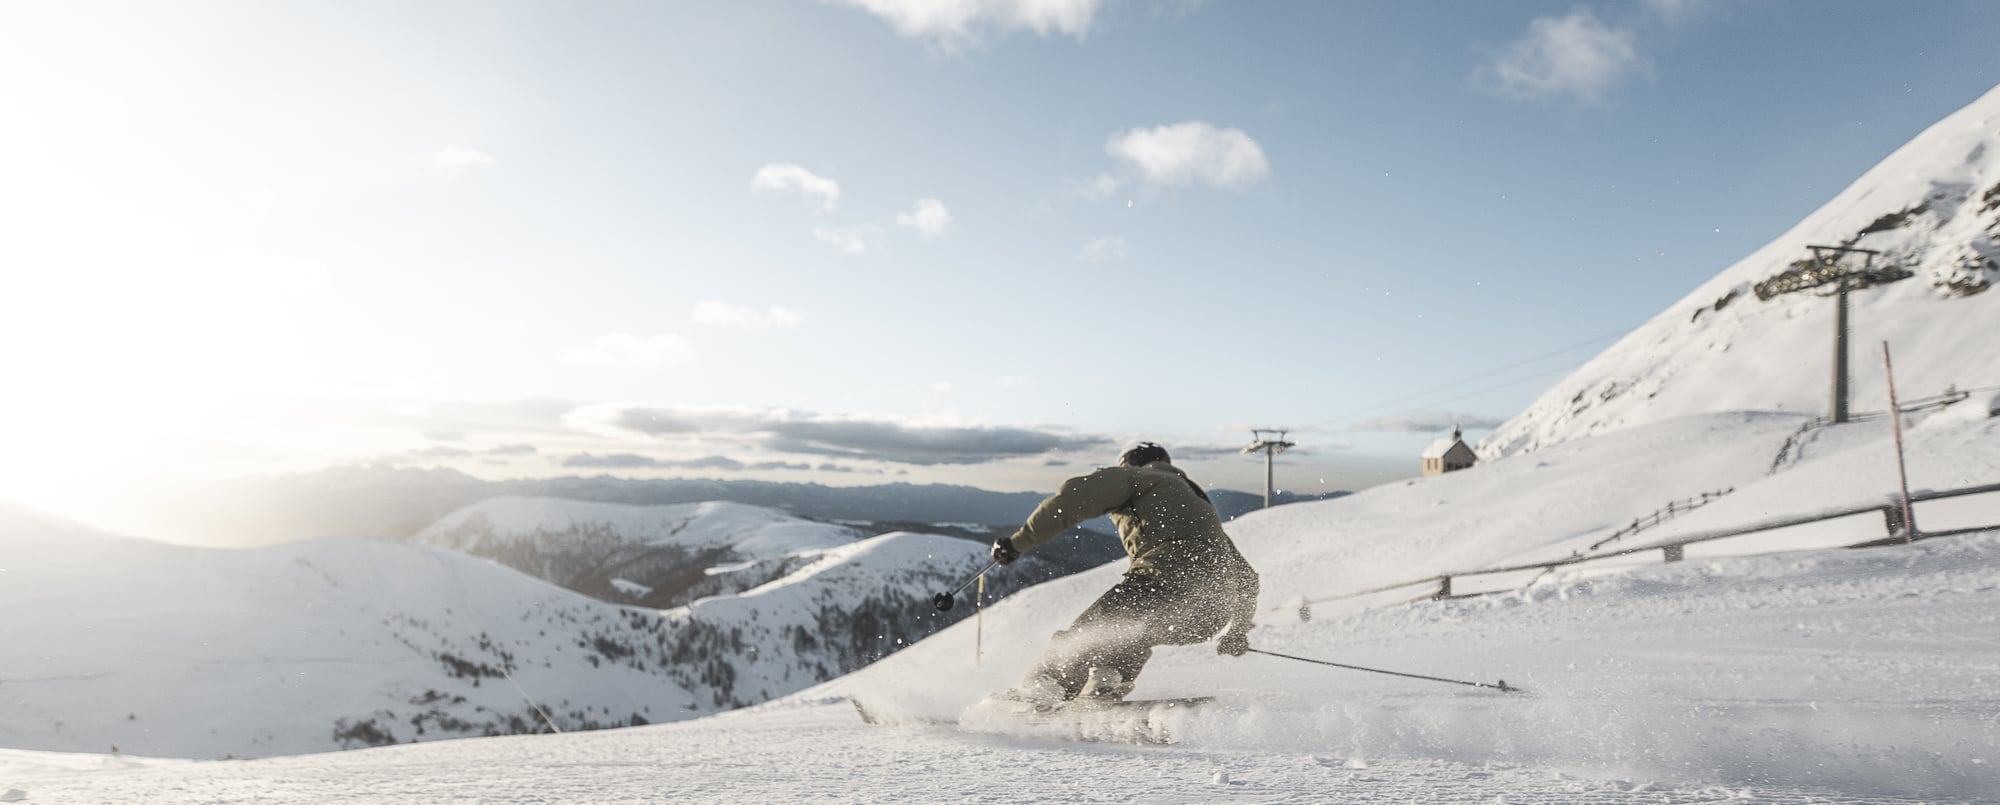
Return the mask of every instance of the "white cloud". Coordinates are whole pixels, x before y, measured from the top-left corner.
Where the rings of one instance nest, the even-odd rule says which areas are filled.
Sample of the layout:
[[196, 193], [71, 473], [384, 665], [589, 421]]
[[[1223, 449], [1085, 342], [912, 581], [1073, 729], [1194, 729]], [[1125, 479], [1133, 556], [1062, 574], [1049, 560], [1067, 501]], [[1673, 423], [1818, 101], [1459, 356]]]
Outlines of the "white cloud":
[[491, 154], [473, 149], [455, 146], [446, 146], [433, 153], [433, 163], [446, 172], [455, 174], [475, 169], [494, 167], [498, 162]]
[[871, 224], [853, 227], [835, 228], [814, 227], [813, 232], [816, 238], [835, 247], [844, 254], [853, 255], [862, 255], [874, 250], [879, 229]]
[[[1532, 99], [1569, 95], [1590, 103], [1598, 103], [1609, 90], [1629, 74], [1642, 68], [1633, 30], [1606, 25], [1587, 8], [1580, 7], [1563, 17], [1543, 17], [1531, 21], [1527, 34], [1505, 47], [1493, 61], [1475, 70], [1474, 80], [1496, 95]], [[1679, 5], [1655, 3], [1655, 8], [1664, 14], [1678, 13]]]
[[1121, 236], [1102, 236], [1085, 242], [1080, 253], [1079, 258], [1087, 262], [1100, 263], [1125, 260], [1128, 254], [1128, 244]]
[[975, 464], [1061, 452], [1103, 450], [1111, 444], [1106, 437], [1047, 426], [999, 426], [954, 420], [900, 419], [860, 415], [823, 414], [793, 409], [721, 410], [674, 409], [631, 403], [604, 403], [573, 409], [564, 420], [577, 430], [609, 437], [655, 441], [696, 441], [704, 445], [731, 443], [775, 453], [837, 457], [920, 465]]
[[1212, 186], [1239, 189], [1255, 184], [1269, 174], [1269, 164], [1260, 145], [1241, 129], [1219, 128], [1207, 122], [1191, 121], [1170, 125], [1135, 129], [1113, 135], [1106, 144], [1107, 153], [1130, 164], [1146, 182], [1155, 185], [1207, 184]]
[[796, 164], [790, 163], [774, 163], [761, 166], [753, 177], [751, 184], [753, 190], [764, 190], [795, 191], [817, 200], [821, 210], [830, 212], [835, 209], [841, 190], [835, 181], [819, 176]]
[[592, 345], [571, 350], [567, 355], [572, 362], [590, 365], [650, 368], [685, 362], [693, 358], [694, 352], [692, 345], [684, 338], [675, 334], [666, 334], [648, 337], [641, 337], [620, 333], [612, 333], [599, 337]]
[[717, 301], [704, 301], [695, 306], [691, 319], [694, 324], [751, 331], [795, 328], [804, 321], [802, 314], [780, 306], [772, 306], [764, 310]]
[[948, 232], [954, 220], [952, 215], [940, 200], [930, 198], [918, 200], [912, 211], [898, 214], [895, 220], [898, 225], [915, 230], [924, 238], [929, 239], [939, 238]]
[[900, 35], [923, 39], [950, 53], [978, 42], [983, 32], [990, 29], [1000, 31], [1031, 30], [1041, 35], [1060, 33], [1082, 39], [1090, 30], [1105, 0], [822, 0], [830, 3], [862, 9], [887, 21]]

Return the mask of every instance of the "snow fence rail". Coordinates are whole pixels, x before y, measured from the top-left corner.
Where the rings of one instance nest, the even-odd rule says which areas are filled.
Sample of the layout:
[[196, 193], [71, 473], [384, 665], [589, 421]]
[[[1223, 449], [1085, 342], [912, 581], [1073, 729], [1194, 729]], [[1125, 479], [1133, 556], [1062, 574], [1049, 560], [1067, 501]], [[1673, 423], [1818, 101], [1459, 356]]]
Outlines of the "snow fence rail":
[[[2000, 523], [1930, 532], [1911, 528], [1904, 521], [1901, 495], [1892, 495], [1883, 501], [1761, 520], [1746, 525], [1691, 533], [1656, 543], [1587, 556], [1575, 555], [1553, 560], [1460, 572], [1444, 573], [1351, 592], [1302, 600], [1295, 609], [1300, 620], [1310, 620], [1312, 606], [1434, 584], [1436, 589], [1409, 599], [1396, 601], [1392, 605], [1476, 597], [1504, 591], [1453, 592], [1453, 580], [1540, 570], [1544, 575], [1559, 568], [1660, 550], [1666, 563], [1683, 561], [1687, 546], [1757, 534], [1792, 527], [1876, 512], [1883, 515], [1887, 536], [1842, 546], [1848, 548], [1865, 548], [1906, 544], [1919, 540], [1967, 534], [2000, 529]], [[1924, 490], [1911, 493], [1910, 502], [1915, 503], [2000, 492], [2000, 483], [1938, 491]], [[1268, 615], [1293, 609], [1282, 606], [1259, 614]]]

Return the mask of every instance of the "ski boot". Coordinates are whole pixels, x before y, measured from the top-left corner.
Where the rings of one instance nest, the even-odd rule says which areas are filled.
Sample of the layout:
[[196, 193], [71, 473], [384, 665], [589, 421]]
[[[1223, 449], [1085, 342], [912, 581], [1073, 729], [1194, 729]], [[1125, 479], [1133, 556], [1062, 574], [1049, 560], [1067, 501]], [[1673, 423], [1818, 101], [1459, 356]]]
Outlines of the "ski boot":
[[1049, 676], [1039, 674], [1020, 685], [995, 697], [1006, 703], [1018, 713], [1050, 713], [1065, 704], [1066, 692], [1058, 681]]
[[1092, 667], [1083, 686], [1075, 699], [1075, 703], [1086, 706], [1115, 704], [1124, 700], [1134, 687], [1134, 683], [1126, 681], [1118, 670], [1104, 667]]

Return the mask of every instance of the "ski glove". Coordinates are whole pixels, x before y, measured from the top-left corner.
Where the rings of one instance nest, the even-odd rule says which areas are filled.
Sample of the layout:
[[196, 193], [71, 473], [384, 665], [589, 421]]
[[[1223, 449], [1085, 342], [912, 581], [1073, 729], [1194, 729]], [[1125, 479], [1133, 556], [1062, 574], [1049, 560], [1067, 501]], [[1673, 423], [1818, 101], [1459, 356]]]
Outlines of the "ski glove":
[[1224, 634], [1218, 642], [1216, 650], [1219, 655], [1225, 655], [1239, 658], [1250, 650], [1246, 632], [1230, 631]]
[[992, 559], [1002, 565], [1007, 565], [1014, 561], [1020, 556], [1020, 552], [1012, 545], [1010, 538], [1002, 538], [997, 540], [992, 544], [991, 553]]

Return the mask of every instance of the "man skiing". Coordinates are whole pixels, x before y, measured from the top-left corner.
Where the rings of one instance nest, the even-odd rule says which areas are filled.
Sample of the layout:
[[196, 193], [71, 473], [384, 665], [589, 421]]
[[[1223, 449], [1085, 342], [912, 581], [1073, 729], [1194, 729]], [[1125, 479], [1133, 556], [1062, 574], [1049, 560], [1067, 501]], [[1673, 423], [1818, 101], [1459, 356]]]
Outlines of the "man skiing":
[[1008, 697], [1046, 708], [1080, 697], [1113, 702], [1128, 694], [1156, 645], [1194, 645], [1222, 633], [1217, 652], [1235, 657], [1247, 652], [1260, 581], [1223, 529], [1219, 515], [1204, 491], [1170, 462], [1167, 451], [1156, 443], [1142, 442], [1121, 454], [1120, 464], [1067, 480], [1056, 494], [1040, 504], [1021, 529], [992, 543], [992, 558], [1004, 565], [1082, 522], [1108, 513], [1131, 560], [1123, 578], [1052, 640], [1037, 668]]

